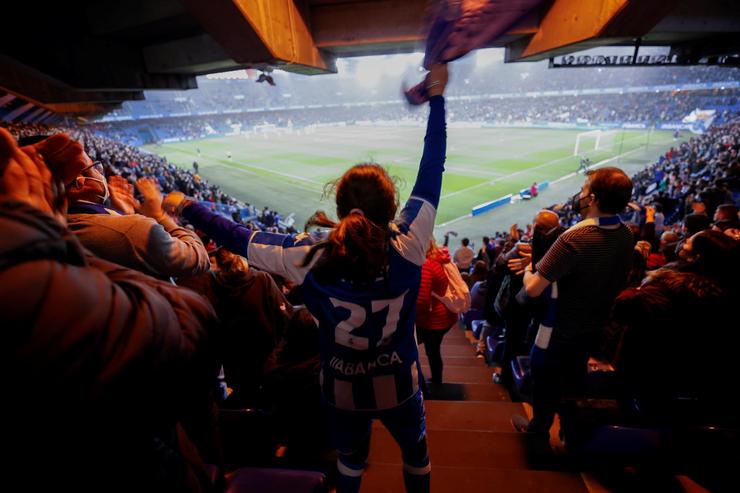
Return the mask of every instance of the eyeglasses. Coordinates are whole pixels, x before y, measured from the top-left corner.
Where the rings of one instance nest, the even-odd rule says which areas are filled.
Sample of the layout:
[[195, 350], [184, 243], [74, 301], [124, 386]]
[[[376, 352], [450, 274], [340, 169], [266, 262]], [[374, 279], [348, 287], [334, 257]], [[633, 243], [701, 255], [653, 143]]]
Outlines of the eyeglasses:
[[105, 175], [105, 170], [104, 166], [101, 162], [97, 161], [92, 164], [84, 168], [80, 171], [80, 175], [83, 175], [90, 170], [93, 169], [95, 170], [102, 175]]

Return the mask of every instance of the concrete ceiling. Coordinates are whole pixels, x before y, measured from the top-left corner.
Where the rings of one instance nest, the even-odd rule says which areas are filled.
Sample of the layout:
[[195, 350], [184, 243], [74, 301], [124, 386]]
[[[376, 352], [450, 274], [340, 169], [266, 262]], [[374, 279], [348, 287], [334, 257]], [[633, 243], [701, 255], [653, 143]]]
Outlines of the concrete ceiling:
[[[93, 113], [115, 108], [121, 101], [143, 98], [144, 89], [195, 89], [197, 75], [241, 68], [275, 68], [306, 74], [333, 73], [337, 57], [407, 52], [423, 48], [425, 18], [430, 0], [69, 0], [65, 2], [44, 3], [16, 1], [13, 5], [0, 7], [7, 22], [0, 34], [0, 88], [58, 112]], [[537, 60], [603, 45], [627, 45], [640, 37], [644, 45], [668, 45], [694, 58], [709, 54], [739, 54], [740, 4], [737, 0], [551, 0], [490, 46], [507, 47], [507, 61]]]

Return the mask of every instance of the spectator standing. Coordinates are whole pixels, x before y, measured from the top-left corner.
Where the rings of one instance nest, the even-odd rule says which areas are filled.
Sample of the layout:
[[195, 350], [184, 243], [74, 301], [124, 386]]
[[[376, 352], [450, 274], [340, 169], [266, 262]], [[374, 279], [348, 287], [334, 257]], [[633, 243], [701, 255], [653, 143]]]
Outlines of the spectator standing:
[[630, 231], [617, 216], [628, 204], [632, 191], [632, 181], [621, 169], [608, 167], [589, 172], [581, 191], [573, 197], [573, 209], [583, 217], [581, 221], [561, 235], [533, 270], [531, 263], [524, 275], [524, 287], [529, 297], [539, 297], [547, 288], [555, 307], [553, 317], [543, 317], [532, 352], [533, 404], [533, 417], [531, 421], [519, 415], [512, 417], [512, 423], [518, 431], [535, 433], [541, 437], [547, 437], [564, 388], [579, 388], [586, 376], [588, 359], [600, 341], [614, 298], [625, 285], [630, 270], [634, 241]]
[[458, 320], [458, 316], [447, 308], [437, 296], [441, 297], [445, 294], [449, 281], [443, 265], [451, 262], [448, 250], [444, 247], [440, 248], [432, 241], [427, 252], [426, 259], [422, 267], [421, 281], [416, 304], [416, 331], [419, 344], [423, 344], [428, 358], [431, 374], [430, 383], [435, 384], [442, 384], [443, 362], [441, 352], [441, 344], [445, 335]]
[[377, 164], [358, 164], [346, 172], [335, 185], [338, 222], [333, 222], [322, 212], [317, 212], [309, 223], [331, 228], [326, 240], [316, 243], [311, 235], [294, 236], [255, 232], [218, 215], [202, 205], [185, 200], [183, 194], [170, 194], [165, 201], [169, 210], [181, 212], [190, 222], [231, 251], [245, 256], [253, 266], [281, 276], [298, 285], [307, 307], [319, 325], [321, 350], [322, 388], [339, 455], [337, 489], [339, 493], [358, 492], [368, 452], [373, 419], [381, 419], [400, 446], [404, 464], [404, 482], [408, 492], [429, 492], [431, 468], [427, 450], [424, 404], [419, 385], [418, 351], [414, 334], [416, 304], [422, 267], [432, 235], [444, 169], [446, 138], [443, 91], [447, 81], [447, 66], [435, 65], [429, 75], [430, 113], [419, 172], [410, 197], [398, 219], [394, 220], [397, 208], [395, 186], [385, 170]]
[[475, 253], [473, 249], [469, 246], [469, 238], [463, 238], [461, 241], [461, 245], [454, 253], [453, 258], [454, 262], [458, 268], [462, 272], [468, 272], [471, 266], [472, 262], [475, 257]]

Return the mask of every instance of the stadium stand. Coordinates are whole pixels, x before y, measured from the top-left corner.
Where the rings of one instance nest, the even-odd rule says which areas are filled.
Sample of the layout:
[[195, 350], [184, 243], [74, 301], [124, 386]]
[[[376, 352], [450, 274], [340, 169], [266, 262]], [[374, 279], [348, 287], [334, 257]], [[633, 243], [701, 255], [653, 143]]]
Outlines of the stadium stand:
[[[421, 42], [427, 0], [346, 0], [72, 1], [6, 5], [0, 64], [0, 324], [7, 332], [1, 377], [8, 403], [2, 429], [6, 482], [27, 490], [267, 493], [482, 491], [739, 491], [740, 409], [734, 394], [740, 372], [735, 360], [740, 336], [734, 327], [740, 290], [740, 84], [737, 36], [740, 7], [731, 1], [533, 0], [542, 7], [487, 44], [507, 48], [492, 60], [482, 51], [455, 62], [445, 97], [446, 67], [435, 68], [431, 117], [402, 105], [400, 82], [420, 79], [416, 61], [363, 72], [355, 55], [408, 52]], [[285, 134], [322, 125], [428, 128], [416, 193], [396, 220], [398, 193], [386, 172], [372, 162], [357, 168], [382, 179], [337, 197], [338, 224], [317, 214], [312, 231], [297, 231], [289, 214], [236, 198], [200, 174], [197, 161], [185, 168], [141, 146], [236, 135]], [[454, 138], [471, 127], [569, 129], [579, 149], [612, 146], [622, 130], [661, 130], [661, 142], [674, 141], [653, 154], [649, 143], [638, 149], [655, 159], [634, 174], [629, 205], [617, 214], [592, 215], [584, 227], [581, 214], [601, 212], [604, 194], [560, 195], [568, 181], [529, 175], [505, 196], [474, 207], [471, 216], [519, 207], [528, 212], [557, 199], [528, 224], [484, 223], [482, 248], [462, 248], [453, 268], [447, 250], [453, 231], [444, 233], [444, 247], [428, 247], [440, 201], [444, 153], [456, 153]], [[541, 407], [543, 357], [555, 368], [574, 353], [585, 357], [579, 333], [560, 339], [560, 351], [546, 352], [568, 295], [589, 294], [605, 321], [592, 331], [587, 363], [549, 385], [557, 390], [557, 419], [547, 433], [532, 426], [534, 403]], [[585, 262], [592, 252], [568, 235], [580, 227], [601, 238], [618, 229], [624, 256], [591, 255], [607, 270], [627, 273], [625, 281], [605, 289], [606, 275], [571, 277], [574, 257]], [[574, 51], [616, 42], [635, 54], [629, 66], [549, 69], [547, 63], [502, 63], [562, 58]], [[384, 427], [355, 410], [368, 402], [383, 411], [381, 402], [392, 402], [391, 412], [414, 410], [411, 425]], [[583, 156], [578, 173], [565, 143], [571, 180], [588, 180], [613, 157]], [[115, 239], [99, 228], [92, 239], [106, 238], [106, 250], [96, 250], [76, 226], [105, 219], [118, 223]], [[531, 278], [549, 269], [566, 271], [539, 296], [531, 295]], [[441, 300], [464, 291], [457, 272], [471, 294], [471, 309], [459, 314]], [[368, 383], [359, 368], [384, 369], [390, 346], [400, 366]], [[639, 66], [638, 54], [671, 46], [660, 58], [673, 66]], [[423, 286], [423, 296], [394, 305], [386, 293], [400, 286], [401, 297]], [[197, 261], [168, 253], [174, 239], [185, 239]], [[342, 259], [335, 265], [300, 255], [315, 242], [312, 252]], [[167, 257], [168, 269], [153, 268], [149, 255]], [[434, 5], [457, 13], [460, 1], [441, 0]], [[581, 319], [592, 306], [571, 307], [570, 318]], [[467, 4], [495, 9], [507, 1]], [[241, 158], [229, 148], [224, 164]], [[341, 423], [354, 434], [330, 432]], [[229, 68], [238, 74], [203, 76]], [[337, 438], [358, 447], [335, 447]], [[477, 27], [462, 18], [469, 35]], [[380, 189], [384, 200], [368, 200]]]

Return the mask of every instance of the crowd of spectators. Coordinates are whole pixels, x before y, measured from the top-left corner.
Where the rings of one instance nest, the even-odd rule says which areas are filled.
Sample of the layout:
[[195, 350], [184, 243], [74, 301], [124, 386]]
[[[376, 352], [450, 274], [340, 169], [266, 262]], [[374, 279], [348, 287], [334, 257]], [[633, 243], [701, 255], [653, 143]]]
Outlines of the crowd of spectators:
[[[341, 74], [308, 78], [278, 71], [272, 73], [277, 87], [254, 83], [254, 78], [233, 80], [225, 79], [214, 80], [204, 77], [198, 79], [199, 90], [193, 91], [147, 91], [145, 101], [129, 102], [109, 116], [131, 116], [162, 115], [176, 113], [222, 112], [237, 110], [286, 107], [294, 105], [324, 105], [338, 103], [365, 103], [375, 101], [398, 100], [400, 96], [399, 77], [378, 75], [378, 82], [372, 87], [357, 83], [357, 70], [363, 61], [346, 60]], [[488, 64], [478, 63], [473, 55], [455, 62], [456, 78], [451, 81], [449, 97], [496, 94], [510, 92], [512, 87], [521, 92], [551, 91], [662, 85], [679, 85], [737, 80], [737, 69], [714, 67], [664, 67], [548, 69], [547, 63], [506, 64], [499, 62]], [[409, 64], [402, 76], [415, 83], [419, 71]]]
[[170, 163], [165, 157], [153, 154], [104, 136], [88, 127], [51, 127], [44, 125], [4, 124], [12, 134], [18, 137], [28, 137], [66, 132], [84, 145], [86, 153], [96, 162], [102, 164], [106, 177], [120, 176], [132, 184], [142, 178], [154, 178], [163, 193], [168, 193], [175, 190], [181, 191], [197, 200], [209, 203], [220, 212], [254, 228], [277, 232], [285, 232], [289, 230], [281, 224], [282, 214], [265, 207], [261, 210], [253, 204], [242, 202], [222, 191], [218, 185], [209, 184], [207, 180], [198, 174]]
[[[203, 461], [224, 468], [209, 431], [218, 366], [223, 366], [231, 390], [217, 397], [222, 407], [274, 407], [276, 419], [270, 430], [292, 449], [326, 452], [327, 431], [322, 420], [318, 365], [318, 328], [291, 282], [256, 271], [242, 258], [166, 215], [161, 193], [181, 192], [256, 230], [283, 231], [278, 213], [241, 203], [195, 173], [104, 135], [129, 135], [112, 123], [94, 127], [53, 127], [13, 124], [0, 131], [0, 197], [4, 235], [0, 243], [3, 310], [11, 315], [14, 351], [6, 365], [24, 368], [31, 381], [49, 383], [44, 389], [13, 380], [8, 389], [23, 405], [11, 410], [13, 422], [37, 421], [38, 428], [23, 426], [9, 434], [19, 472], [30, 475], [34, 463], [55, 464], [48, 478], [74, 484], [82, 456], [91, 486], [128, 472], [113, 489], [125, 489], [155, 481], [159, 490], [198, 491], [207, 474]], [[597, 355], [622, 376], [623, 394], [640, 402], [639, 413], [659, 422], [673, 412], [676, 401], [688, 397], [703, 403], [714, 423], [736, 425], [737, 415], [727, 391], [737, 374], [731, 354], [737, 347], [734, 334], [725, 334], [738, 293], [740, 225], [740, 121], [728, 109], [721, 123], [660, 155], [656, 163], [632, 177], [633, 199], [621, 218], [634, 235], [615, 222], [630, 255], [618, 257], [620, 265], [609, 265], [609, 260], [579, 249], [578, 257], [600, 262], [600, 268], [627, 272], [609, 316], [607, 342]], [[487, 324], [482, 337], [503, 331], [507, 347], [499, 363], [506, 370], [515, 356], [528, 353], [558, 296], [550, 289], [544, 299], [529, 304], [522, 293], [535, 297], [527, 264], [544, 273], [566, 270], [548, 250], [554, 245], [564, 259], [568, 247], [558, 238], [578, 222], [585, 208], [598, 213], [605, 200], [585, 187], [572, 201], [540, 213], [531, 224], [487, 235], [479, 251], [464, 246], [451, 257], [475, 293]], [[735, 92], [680, 94], [651, 95], [648, 108], [642, 94], [585, 97], [552, 97], [544, 109], [527, 99], [490, 100], [490, 106], [459, 100], [448, 108], [456, 117], [494, 121], [667, 121], [688, 111], [701, 97], [727, 107], [737, 105]], [[166, 122], [162, 136], [202, 136], [243, 120], [210, 116], [184, 124]], [[337, 109], [342, 121], [393, 117], [399, 110], [386, 105], [362, 109], [362, 118], [351, 108]], [[338, 118], [315, 110], [268, 113], [282, 124]], [[150, 231], [167, 231], [161, 243], [135, 237], [128, 224], [147, 225]], [[580, 291], [595, 299], [594, 292], [563, 279], [560, 306]], [[176, 240], [185, 243], [191, 263], [163, 251]], [[688, 378], [667, 370], [688, 359], [696, 368]], [[56, 403], [54, 416], [23, 415], [26, 409], [45, 411], [50, 400]], [[65, 446], [75, 439], [83, 455], [65, 455]], [[598, 305], [611, 305], [616, 276]], [[600, 278], [585, 271], [577, 279], [598, 286]], [[100, 241], [106, 230], [118, 228], [119, 239]], [[148, 254], [165, 256], [164, 268], [153, 265]], [[208, 226], [226, 227], [209, 213]], [[503, 372], [498, 378], [511, 386], [513, 375]], [[354, 207], [347, 215], [364, 217], [364, 212]], [[35, 444], [51, 441], [51, 447], [38, 450]], [[174, 212], [193, 204], [180, 200]], [[86, 238], [83, 227], [99, 228]], [[71, 137], [48, 137], [63, 131]]]
[[[667, 123], [679, 123], [695, 109], [716, 109], [716, 122], [721, 122], [740, 107], [740, 90], [735, 89], [690, 91], [526, 97], [508, 97], [501, 99], [477, 99], [470, 97], [448, 100], [451, 121], [476, 121], [503, 125], [564, 124], [584, 125], [633, 124], [652, 126]], [[400, 104], [387, 102], [357, 106], [340, 106], [335, 104], [328, 107], [293, 109], [276, 109], [265, 111], [232, 113], [202, 116], [179, 116], [144, 120], [97, 123], [87, 126], [96, 132], [114, 137], [125, 142], [142, 143], [157, 141], [198, 139], [227, 133], [248, 132], [256, 126], [269, 124], [282, 128], [302, 128], [319, 123], [338, 123], [351, 124], [361, 121], [391, 121], [414, 120], [421, 123], [420, 112], [410, 112]]]

